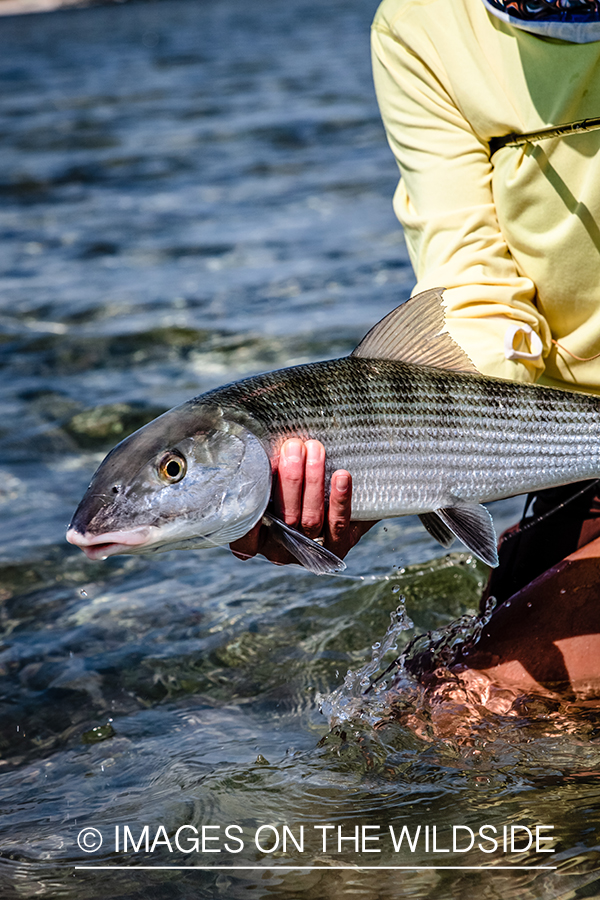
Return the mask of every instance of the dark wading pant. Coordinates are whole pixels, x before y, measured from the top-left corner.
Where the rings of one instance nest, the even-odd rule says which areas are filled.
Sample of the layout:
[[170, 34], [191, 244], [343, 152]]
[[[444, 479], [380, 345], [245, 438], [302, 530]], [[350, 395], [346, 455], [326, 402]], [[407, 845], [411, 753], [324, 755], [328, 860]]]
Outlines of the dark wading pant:
[[[499, 547], [499, 566], [493, 570], [484, 594], [484, 600], [492, 594], [500, 604], [543, 572], [574, 551], [600, 536], [600, 483], [595, 480], [544, 490], [528, 496], [522, 520], [501, 536]], [[585, 491], [570, 502], [565, 502], [586, 487]], [[534, 521], [549, 513], [542, 521]]]
[[[600, 482], [590, 481], [541, 491], [527, 497], [523, 517], [519, 523], [506, 531], [499, 540], [499, 566], [492, 571], [480, 605], [483, 612], [488, 596], [497, 598], [496, 608], [539, 575], [580, 547], [600, 536]], [[434, 648], [417, 649], [412, 653], [410, 643], [404, 665], [416, 678], [426, 679], [441, 665], [453, 664], [441, 659]], [[536, 521], [547, 514], [546, 518]], [[600, 600], [600, 584], [598, 594]]]

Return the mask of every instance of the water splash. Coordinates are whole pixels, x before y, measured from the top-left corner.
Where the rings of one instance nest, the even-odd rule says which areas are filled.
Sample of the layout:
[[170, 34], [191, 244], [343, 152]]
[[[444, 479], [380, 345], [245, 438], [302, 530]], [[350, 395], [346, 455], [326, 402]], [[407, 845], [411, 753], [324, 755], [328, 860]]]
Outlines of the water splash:
[[[372, 679], [374, 675], [380, 671], [385, 656], [390, 652], [398, 652], [397, 639], [401, 633], [412, 628], [413, 624], [406, 613], [403, 597], [401, 603], [390, 615], [391, 622], [382, 640], [373, 643], [371, 661], [356, 671], [348, 670], [343, 684], [328, 695], [316, 694], [320, 711], [328, 718], [330, 728], [348, 719], [358, 716], [365, 718], [373, 724], [380, 718], [385, 705], [380, 701], [381, 696], [385, 696], [389, 684], [386, 680]], [[365, 696], [369, 690], [369, 697]]]
[[456, 659], [459, 652], [464, 656], [468, 656], [471, 649], [478, 641], [490, 620], [496, 604], [496, 599], [492, 596], [485, 601], [484, 608], [476, 616], [465, 614], [442, 628], [427, 632], [414, 638], [407, 646], [400, 661], [405, 669], [416, 677], [442, 669], [449, 669]]
[[[459, 653], [466, 657], [479, 639], [490, 619], [496, 603], [495, 598], [490, 597], [478, 615], [465, 614], [443, 628], [430, 631], [415, 637], [387, 668], [381, 671], [384, 658], [389, 651], [397, 651], [397, 639], [400, 634], [414, 626], [405, 611], [403, 597], [401, 604], [391, 615], [391, 622], [382, 641], [373, 643], [371, 661], [356, 671], [348, 670], [343, 685], [327, 695], [317, 695], [318, 708], [327, 717], [331, 729], [348, 719], [359, 719], [372, 725], [389, 718], [392, 710], [411, 709], [416, 716], [425, 711], [433, 697], [420, 680], [423, 675], [435, 673], [439, 680], [453, 679], [449, 670]], [[387, 679], [387, 673], [394, 673]]]

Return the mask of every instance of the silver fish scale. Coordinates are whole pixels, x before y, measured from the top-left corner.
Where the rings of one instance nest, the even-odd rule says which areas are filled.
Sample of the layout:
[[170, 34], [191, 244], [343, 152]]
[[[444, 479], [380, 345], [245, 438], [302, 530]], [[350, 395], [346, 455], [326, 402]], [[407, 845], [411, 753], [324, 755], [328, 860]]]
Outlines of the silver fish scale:
[[273, 451], [287, 435], [320, 439], [326, 447], [328, 481], [335, 468], [347, 468], [353, 475], [353, 518], [361, 518], [418, 513], [450, 505], [457, 499], [484, 502], [547, 487], [600, 476], [600, 397], [409, 365], [394, 361], [350, 357], [285, 369], [244, 380], [205, 395], [197, 400], [243, 411], [251, 416], [262, 439], [268, 441]]

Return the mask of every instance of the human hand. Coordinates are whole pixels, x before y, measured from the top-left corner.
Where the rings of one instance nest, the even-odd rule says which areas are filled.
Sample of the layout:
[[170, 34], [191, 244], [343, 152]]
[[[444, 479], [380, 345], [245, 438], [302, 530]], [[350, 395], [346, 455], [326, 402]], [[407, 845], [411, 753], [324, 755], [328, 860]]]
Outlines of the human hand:
[[[340, 558], [344, 557], [360, 538], [375, 522], [351, 522], [352, 478], [346, 470], [338, 470], [332, 476], [328, 508], [325, 504], [325, 450], [320, 441], [291, 438], [284, 443], [280, 452], [274, 499], [275, 514], [287, 524], [313, 539], [322, 535], [324, 547]], [[229, 545], [236, 558], [246, 559], [260, 553], [275, 564], [286, 564], [299, 562], [293, 556], [271, 537], [269, 529], [258, 523], [247, 535]]]

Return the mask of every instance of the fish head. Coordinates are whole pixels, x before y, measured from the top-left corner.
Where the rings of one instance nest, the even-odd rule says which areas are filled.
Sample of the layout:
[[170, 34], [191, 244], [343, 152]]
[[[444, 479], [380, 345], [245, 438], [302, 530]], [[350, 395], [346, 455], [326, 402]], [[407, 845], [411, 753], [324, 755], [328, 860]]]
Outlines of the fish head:
[[110, 452], [95, 473], [67, 531], [67, 540], [82, 549], [90, 559], [103, 559], [111, 555], [154, 552], [223, 545], [243, 536], [261, 519], [269, 499], [271, 488], [271, 467], [268, 454], [259, 437], [243, 422], [218, 407], [204, 406], [200, 401], [192, 400], [167, 412], [125, 439]]

